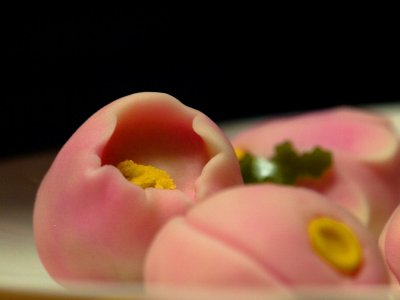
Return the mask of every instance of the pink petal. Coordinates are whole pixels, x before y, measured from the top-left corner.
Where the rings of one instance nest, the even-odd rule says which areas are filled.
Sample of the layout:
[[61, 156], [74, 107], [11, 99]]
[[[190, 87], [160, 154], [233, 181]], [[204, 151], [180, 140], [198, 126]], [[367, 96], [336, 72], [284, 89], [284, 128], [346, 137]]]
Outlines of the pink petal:
[[[231, 185], [242, 184], [238, 163], [230, 143], [219, 128], [204, 114], [183, 104], [169, 95], [157, 93], [138, 93], [117, 100], [102, 108], [87, 120], [73, 135], [61, 149], [41, 184], [37, 194], [34, 213], [34, 228], [37, 247], [41, 260], [51, 276], [61, 283], [78, 280], [139, 280], [142, 275], [143, 258], [154, 235], [163, 224], [173, 216], [183, 214], [194, 202], [203, 200], [204, 196]], [[141, 164], [150, 164], [167, 171], [175, 181], [177, 190], [143, 189], [127, 181], [115, 166], [118, 162], [129, 159]]]
[[397, 286], [400, 284], [400, 204], [393, 213], [386, 225], [383, 231], [379, 241], [382, 251], [392, 279], [392, 283]]
[[323, 194], [331, 200], [345, 208], [355, 215], [371, 232], [377, 239], [389, 217], [400, 201], [398, 190], [398, 186], [394, 183], [394, 179], [381, 176], [374, 170], [365, 165], [358, 162], [351, 158], [338, 154], [334, 158], [334, 169], [330, 178], [325, 179], [321, 182], [312, 181], [299, 184], [301, 185], [310, 188]]
[[275, 145], [289, 138], [300, 151], [306, 150], [316, 146], [320, 146], [336, 152], [341, 152], [358, 160], [371, 163], [377, 163], [381, 164], [392, 160], [394, 157], [399, 155], [399, 143], [397, 135], [388, 120], [384, 118], [365, 111], [347, 107], [336, 108], [273, 119], [267, 121], [261, 122], [253, 127], [238, 134], [233, 140], [236, 146], [248, 147], [253, 150], [256, 154], [263, 155], [270, 157]]
[[[145, 283], [148, 290], [161, 285], [176, 287], [226, 287], [230, 286], [251, 287], [306, 286], [387, 284], [388, 278], [384, 264], [375, 240], [365, 227], [346, 211], [326, 200], [323, 196], [308, 189], [267, 184], [257, 184], [227, 189], [215, 194], [205, 201], [189, 210], [184, 218], [176, 218], [164, 226], [155, 239], [147, 255], [145, 265]], [[357, 236], [363, 248], [363, 262], [356, 274], [350, 276], [340, 273], [320, 258], [311, 248], [306, 229], [310, 220], [322, 216], [327, 216], [347, 224]]]
[[303, 185], [318, 191], [326, 195], [335, 202], [348, 209], [373, 231], [377, 238], [387, 219], [400, 201], [399, 193], [400, 179], [399, 173], [400, 167], [400, 144], [398, 135], [391, 123], [384, 117], [364, 110], [347, 107], [339, 107], [329, 109], [267, 120], [240, 132], [232, 141], [235, 146], [265, 157], [271, 157], [276, 145], [289, 139], [299, 151], [306, 151], [318, 146], [333, 152], [334, 164], [334, 169], [329, 180], [324, 179], [321, 183], [309, 182]]

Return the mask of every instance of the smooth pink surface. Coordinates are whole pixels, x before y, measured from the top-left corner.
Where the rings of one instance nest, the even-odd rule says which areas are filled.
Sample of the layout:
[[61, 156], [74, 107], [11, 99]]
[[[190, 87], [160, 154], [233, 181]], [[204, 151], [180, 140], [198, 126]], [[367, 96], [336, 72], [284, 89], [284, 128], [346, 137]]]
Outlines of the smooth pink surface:
[[386, 225], [379, 242], [386, 262], [390, 271], [392, 278], [393, 283], [400, 284], [400, 204], [390, 218]]
[[399, 172], [400, 168], [400, 143], [398, 135], [388, 120], [383, 117], [364, 110], [346, 107], [335, 108], [267, 120], [242, 131], [231, 140], [234, 146], [268, 158], [272, 156], [276, 145], [289, 139], [299, 151], [306, 151], [318, 146], [333, 152], [334, 165], [331, 173], [319, 183], [314, 182], [300, 183], [326, 195], [335, 202], [350, 210], [356, 216], [378, 237], [386, 221], [394, 209], [400, 202], [399, 192], [400, 180]]
[[[167, 223], [156, 237], [149, 250], [145, 264], [145, 285], [150, 290], [159, 286], [226, 287], [230, 286], [253, 287], [348, 285], [386, 284], [389, 279], [377, 244], [370, 232], [347, 211], [329, 201], [322, 195], [308, 189], [297, 187], [288, 187], [270, 184], [259, 184], [231, 188], [220, 192], [188, 211], [184, 217], [178, 217]], [[363, 255], [362, 265], [355, 275], [350, 276], [342, 274], [322, 260], [312, 249], [307, 233], [307, 224], [316, 217], [329, 217], [345, 223], [353, 230], [362, 245]]]
[[[133, 281], [141, 279], [143, 258], [150, 242], [162, 224], [173, 216], [183, 214], [190, 206], [221, 189], [234, 185], [242, 184], [238, 163], [230, 143], [220, 129], [204, 114], [183, 104], [169, 95], [158, 93], [138, 93], [116, 100], [98, 111], [81, 126], [61, 149], [39, 188], [36, 199], [34, 213], [34, 234], [39, 255], [50, 276], [62, 283], [79, 280]], [[176, 190], [143, 189], [127, 181], [115, 166], [118, 162], [129, 158], [137, 163], [148, 164], [164, 169], [172, 176], [177, 186]]]
[[364, 110], [347, 107], [339, 107], [335, 108], [311, 112], [268, 120], [255, 125], [249, 130], [244, 130], [237, 135], [233, 140], [237, 146], [248, 147], [257, 154], [269, 157], [272, 155], [275, 145], [289, 138], [301, 152], [315, 146], [320, 146], [338, 152], [342, 152], [358, 160], [371, 163], [377, 162], [380, 166], [383, 162], [391, 161], [398, 152], [399, 148], [398, 137], [388, 120], [383, 117]]

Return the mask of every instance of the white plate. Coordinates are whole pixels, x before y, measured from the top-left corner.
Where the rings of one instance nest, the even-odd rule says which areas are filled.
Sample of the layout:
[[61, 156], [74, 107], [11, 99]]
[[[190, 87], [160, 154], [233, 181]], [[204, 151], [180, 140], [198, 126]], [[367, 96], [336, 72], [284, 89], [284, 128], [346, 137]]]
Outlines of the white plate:
[[[36, 253], [32, 231], [32, 209], [36, 190], [42, 177], [50, 165], [56, 151], [49, 151], [0, 161], [0, 299], [6, 299], [12, 296], [16, 299], [51, 299], [99, 299], [113, 295], [113, 299], [125, 298], [134, 299], [144, 299], [145, 297], [138, 292], [138, 287], [134, 285], [128, 289], [111, 289], [106, 292], [99, 293], [97, 289], [86, 289], [73, 292], [67, 291], [58, 285], [50, 278], [41, 264]], [[400, 299], [400, 294], [384, 287], [366, 292], [359, 292], [355, 295], [349, 292], [329, 291], [330, 297], [336, 299]], [[388, 105], [379, 105], [367, 107], [384, 114], [390, 118], [400, 132], [400, 103]], [[228, 136], [233, 136], [240, 130], [263, 118], [255, 118], [223, 123], [220, 124]], [[328, 291], [324, 290], [320, 291], [303, 291], [298, 293], [297, 298], [306, 298], [321, 299]], [[263, 299], [277, 299], [277, 295], [262, 295]]]

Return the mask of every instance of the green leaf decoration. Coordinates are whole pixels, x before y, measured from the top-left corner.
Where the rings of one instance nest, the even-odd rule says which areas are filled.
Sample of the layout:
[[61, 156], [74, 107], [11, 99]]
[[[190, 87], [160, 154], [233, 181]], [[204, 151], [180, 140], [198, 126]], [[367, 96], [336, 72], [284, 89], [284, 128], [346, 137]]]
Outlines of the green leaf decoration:
[[327, 170], [331, 168], [333, 159], [331, 152], [318, 147], [316, 147], [310, 151], [302, 153], [298, 153], [291, 142], [286, 141], [276, 146], [274, 155], [269, 159], [253, 155], [247, 152], [240, 161], [240, 166], [243, 179], [245, 183], [251, 183], [270, 182], [291, 185], [295, 185], [299, 178], [312, 178], [317, 179], [321, 177]]

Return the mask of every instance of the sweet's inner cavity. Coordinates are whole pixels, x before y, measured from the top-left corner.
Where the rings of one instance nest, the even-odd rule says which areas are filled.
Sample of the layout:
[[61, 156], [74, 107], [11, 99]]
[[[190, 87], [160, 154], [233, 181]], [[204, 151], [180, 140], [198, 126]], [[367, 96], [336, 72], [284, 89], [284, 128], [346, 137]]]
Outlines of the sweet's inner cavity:
[[119, 163], [117, 167], [121, 172], [125, 178], [134, 184], [141, 186], [143, 188], [147, 188], [152, 187], [160, 189], [176, 189], [176, 186], [173, 180], [167, 172], [163, 170], [150, 165], [142, 165], [134, 163], [132, 160], [126, 160]]

